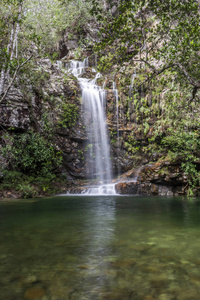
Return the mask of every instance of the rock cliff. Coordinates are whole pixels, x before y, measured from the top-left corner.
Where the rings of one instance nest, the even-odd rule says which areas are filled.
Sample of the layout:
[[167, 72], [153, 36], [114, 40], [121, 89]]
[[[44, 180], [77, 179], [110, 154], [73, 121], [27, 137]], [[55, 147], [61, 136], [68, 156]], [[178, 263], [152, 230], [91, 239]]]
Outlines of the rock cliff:
[[[87, 144], [87, 140], [82, 119], [81, 100], [81, 92], [77, 79], [58, 63], [53, 63], [48, 59], [39, 59], [34, 70], [41, 73], [39, 74], [45, 78], [39, 86], [28, 80], [26, 84], [21, 85], [18, 79], [15, 85], [10, 90], [5, 101], [0, 104], [0, 108], [1, 116], [0, 120], [1, 130], [1, 137], [7, 131], [13, 135], [17, 133], [24, 132], [31, 130], [42, 133], [46, 132], [52, 135], [52, 142], [57, 150], [61, 151], [63, 158], [62, 162], [56, 172], [65, 176], [66, 180], [76, 185], [81, 184], [77, 180], [90, 178], [90, 174], [87, 173], [87, 168], [85, 159]], [[130, 101], [129, 86], [124, 89], [119, 74], [117, 79], [119, 92], [118, 102], [116, 102], [116, 93], [113, 87], [113, 80], [112, 76], [105, 78], [103, 77], [98, 80], [99, 85], [104, 85], [106, 90], [107, 100], [106, 105], [107, 123], [109, 131], [111, 148], [112, 164], [114, 176], [119, 178], [116, 188], [117, 192], [121, 194], [169, 195], [173, 195], [186, 194], [188, 182], [187, 176], [182, 171], [180, 163], [172, 163], [168, 161], [161, 162], [162, 153], [153, 152], [151, 154], [141, 151], [141, 147], [148, 147], [149, 143], [149, 138], [152, 134], [151, 129], [145, 134], [141, 120], [138, 121], [134, 101]], [[127, 176], [125, 175], [122, 181], [120, 176], [130, 170], [137, 170], [139, 169], [136, 180], [132, 180], [135, 175], [134, 171]], [[94, 76], [92, 69], [88, 68], [85, 75], [88, 79]], [[95, 58], [92, 54], [89, 61], [91, 68], [95, 63]], [[69, 55], [62, 60], [62, 66], [67, 65]], [[152, 123], [155, 116], [153, 115], [151, 119]]]

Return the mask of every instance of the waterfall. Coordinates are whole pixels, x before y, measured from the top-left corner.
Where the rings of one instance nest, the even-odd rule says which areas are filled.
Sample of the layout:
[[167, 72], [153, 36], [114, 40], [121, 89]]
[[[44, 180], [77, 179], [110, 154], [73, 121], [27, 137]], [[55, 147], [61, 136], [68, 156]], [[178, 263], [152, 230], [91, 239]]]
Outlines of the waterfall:
[[135, 71], [131, 78], [131, 82], [129, 88], [129, 96], [131, 99], [133, 91], [133, 87], [134, 81], [136, 77], [137, 76], [136, 71]]
[[[116, 103], [116, 116], [117, 122], [116, 126], [117, 136], [117, 155], [119, 156], [120, 147], [119, 134], [119, 96], [115, 81], [113, 81], [113, 92], [115, 97]], [[120, 168], [118, 163], [117, 168], [117, 172], [119, 176], [120, 173]]]
[[85, 68], [88, 67], [88, 59], [85, 59], [83, 62], [79, 61], [70, 61], [70, 70], [74, 76], [76, 76], [79, 82], [82, 92], [83, 112], [86, 129], [89, 141], [88, 147], [89, 149], [88, 159], [88, 163], [90, 170], [91, 175], [92, 173], [92, 178], [100, 181], [102, 185], [89, 189], [87, 193], [90, 194], [116, 194], [114, 184], [111, 184], [112, 177], [110, 155], [110, 150], [108, 136], [107, 131], [105, 111], [106, 97], [105, 90], [96, 85], [96, 80], [101, 76], [98, 72], [94, 79], [90, 80], [86, 78], [80, 76], [85, 72]]
[[81, 61], [77, 61], [71, 60], [70, 63], [70, 70], [74, 76], [76, 76], [79, 80], [80, 83], [81, 79], [79, 79], [79, 76], [84, 72], [86, 67], [88, 67], [88, 58], [86, 58], [83, 62]]
[[116, 110], [117, 124], [117, 128], [116, 126], [117, 132], [117, 137], [118, 149], [119, 147], [119, 102], [118, 104], [119, 96], [118, 91], [116, 87], [116, 83], [114, 81], [113, 83], [113, 90], [116, 101]]
[[90, 81], [87, 79], [79, 79], [82, 91], [82, 97], [84, 112], [88, 115], [85, 121], [86, 128], [88, 133], [88, 137], [91, 145], [90, 150], [90, 159], [94, 158], [93, 171], [93, 177], [96, 177], [100, 179], [102, 183], [106, 183], [110, 182], [112, 177], [111, 172], [110, 153], [107, 133], [104, 109], [105, 97], [105, 91], [99, 88], [95, 83], [96, 79], [98, 78], [99, 74], [97, 74], [94, 80]]

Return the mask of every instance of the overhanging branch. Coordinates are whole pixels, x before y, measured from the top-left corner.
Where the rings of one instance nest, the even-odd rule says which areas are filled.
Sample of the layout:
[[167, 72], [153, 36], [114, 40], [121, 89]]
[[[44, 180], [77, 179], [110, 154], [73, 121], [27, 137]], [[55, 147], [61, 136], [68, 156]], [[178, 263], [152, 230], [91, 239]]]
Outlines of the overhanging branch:
[[200, 81], [195, 81], [190, 75], [187, 71], [185, 67], [179, 63], [175, 62], [170, 63], [165, 65], [160, 69], [158, 70], [151, 64], [147, 60], [143, 59], [133, 60], [135, 61], [142, 62], [144, 63], [153, 71], [151, 75], [147, 77], [147, 79], [140, 84], [139, 87], [141, 86], [153, 78], [162, 73], [166, 70], [173, 67], [177, 66], [191, 85], [193, 86], [192, 93], [191, 97], [188, 104], [189, 104], [194, 100], [198, 90], [200, 89]]
[[197, 82], [191, 77], [187, 71], [184, 66], [179, 63], [175, 63], [176, 67], [177, 65], [178, 67], [182, 72], [186, 78], [187, 78], [191, 85], [197, 88], [197, 89], [200, 88], [200, 83], [198, 80]]

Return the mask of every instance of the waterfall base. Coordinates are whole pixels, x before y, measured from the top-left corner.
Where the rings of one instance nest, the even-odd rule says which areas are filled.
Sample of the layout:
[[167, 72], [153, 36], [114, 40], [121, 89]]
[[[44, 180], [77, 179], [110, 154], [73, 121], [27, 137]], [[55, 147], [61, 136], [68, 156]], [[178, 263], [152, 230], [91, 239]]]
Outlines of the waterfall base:
[[88, 188], [84, 194], [89, 195], [117, 195], [117, 193], [115, 189], [115, 185], [117, 184], [105, 184], [103, 185], [102, 185], [94, 187]]

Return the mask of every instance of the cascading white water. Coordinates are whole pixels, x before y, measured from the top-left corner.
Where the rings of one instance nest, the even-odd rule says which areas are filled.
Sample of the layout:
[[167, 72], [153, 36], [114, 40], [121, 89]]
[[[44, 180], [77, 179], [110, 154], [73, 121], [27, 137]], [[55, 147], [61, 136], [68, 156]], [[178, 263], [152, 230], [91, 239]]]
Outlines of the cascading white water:
[[92, 173], [94, 178], [99, 178], [102, 183], [106, 183], [111, 182], [111, 172], [110, 153], [108, 140], [106, 126], [104, 109], [105, 97], [105, 91], [99, 88], [95, 83], [96, 79], [97, 79], [99, 75], [98, 73], [93, 81], [89, 81], [86, 79], [79, 79], [82, 91], [82, 97], [84, 110], [87, 115], [87, 119], [85, 119], [85, 122], [88, 133], [89, 140], [91, 145], [90, 150], [90, 160], [94, 160]]
[[119, 102], [118, 104], [119, 96], [118, 91], [116, 87], [116, 83], [114, 81], [113, 84], [113, 90], [116, 101], [116, 109], [117, 125], [117, 137], [118, 149], [119, 147]]
[[[81, 61], [77, 61], [71, 60], [70, 63], [70, 69], [73, 75], [77, 77], [78, 77], [84, 72], [86, 67], [88, 67], [88, 58], [86, 58], [83, 62]], [[79, 80], [80, 82], [80, 79]]]
[[131, 78], [131, 82], [129, 88], [129, 96], [131, 99], [133, 91], [133, 87], [134, 81], [136, 77], [137, 76], [136, 71], [135, 72], [132, 76]]
[[[113, 81], [113, 92], [115, 97], [116, 103], [116, 116], [117, 122], [116, 126], [117, 134], [117, 148], [118, 154], [120, 149], [119, 133], [119, 96], [118, 91], [116, 86], [116, 82]], [[118, 163], [117, 168], [117, 172], [119, 176], [120, 173], [120, 168]]]
[[89, 189], [87, 193], [90, 194], [116, 194], [114, 187], [114, 184], [111, 184], [112, 177], [109, 144], [106, 125], [105, 109], [105, 105], [106, 95], [105, 90], [96, 85], [96, 81], [101, 75], [97, 72], [95, 79], [91, 80], [81, 77], [85, 70], [88, 65], [88, 59], [85, 59], [83, 62], [79, 61], [71, 61], [70, 65], [70, 69], [73, 75], [77, 77], [82, 91], [82, 96], [84, 115], [86, 115], [85, 122], [87, 132], [88, 136], [89, 142], [88, 148], [90, 149], [89, 154], [89, 160], [88, 164], [90, 167], [90, 171], [94, 179], [98, 179], [103, 184], [99, 186]]

